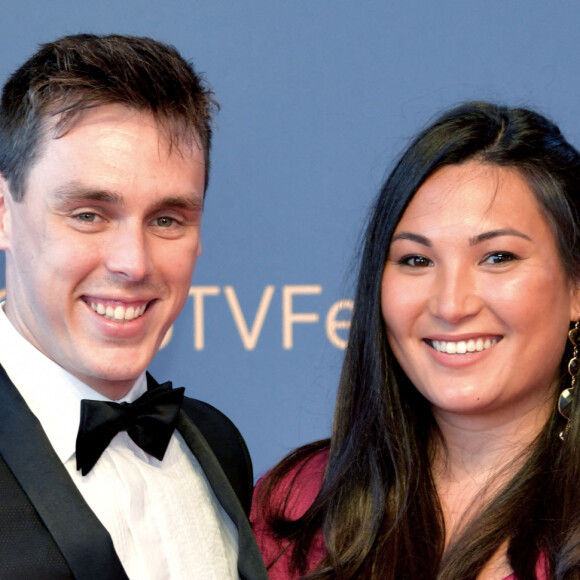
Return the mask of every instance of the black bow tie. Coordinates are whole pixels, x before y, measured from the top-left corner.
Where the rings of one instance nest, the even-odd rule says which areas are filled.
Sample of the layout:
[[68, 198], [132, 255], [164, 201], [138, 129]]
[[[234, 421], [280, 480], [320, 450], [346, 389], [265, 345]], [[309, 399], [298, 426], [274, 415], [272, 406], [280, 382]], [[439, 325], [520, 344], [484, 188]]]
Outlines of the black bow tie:
[[80, 424], [76, 444], [77, 470], [81, 469], [83, 475], [89, 473], [114, 436], [121, 431], [126, 431], [133, 441], [142, 449], [157, 459], [162, 460], [176, 425], [185, 389], [181, 387], [174, 390], [169, 382], [153, 388], [131, 403], [119, 403], [103, 401], [82, 400]]

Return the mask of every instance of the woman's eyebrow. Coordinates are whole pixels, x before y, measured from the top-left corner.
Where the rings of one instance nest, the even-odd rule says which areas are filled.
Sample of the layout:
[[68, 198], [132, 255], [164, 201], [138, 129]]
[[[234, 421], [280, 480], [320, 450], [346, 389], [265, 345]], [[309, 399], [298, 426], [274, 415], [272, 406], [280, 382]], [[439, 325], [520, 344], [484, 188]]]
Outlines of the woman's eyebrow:
[[523, 233], [517, 230], [510, 228], [504, 228], [502, 229], [493, 230], [479, 234], [470, 238], [470, 245], [477, 245], [477, 244], [497, 237], [506, 236], [514, 236], [522, 238], [529, 241], [533, 241], [530, 237]]
[[392, 243], [398, 240], [409, 240], [418, 243], [427, 247], [432, 247], [432, 242], [426, 237], [421, 235], [408, 232], [402, 232], [393, 236], [391, 243]]

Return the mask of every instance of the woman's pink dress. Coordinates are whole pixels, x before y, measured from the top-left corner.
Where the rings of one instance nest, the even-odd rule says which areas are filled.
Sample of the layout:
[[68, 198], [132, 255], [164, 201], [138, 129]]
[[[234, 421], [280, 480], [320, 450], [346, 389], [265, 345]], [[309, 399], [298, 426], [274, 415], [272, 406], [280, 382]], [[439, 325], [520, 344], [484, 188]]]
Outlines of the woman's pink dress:
[[[312, 504], [320, 489], [328, 459], [329, 452], [327, 448], [308, 459], [305, 464], [301, 464], [288, 474], [272, 497], [273, 504], [286, 500], [290, 484], [296, 475], [293, 487], [293, 492], [290, 496], [285, 514], [289, 519], [294, 520], [300, 518]], [[263, 480], [260, 480], [256, 487], [250, 518], [256, 539], [268, 569], [270, 580], [297, 580], [298, 576], [290, 573], [289, 566], [291, 554], [290, 543], [286, 540], [280, 540], [276, 538], [265, 520], [263, 511], [258, 500], [260, 488]], [[325, 555], [325, 551], [323, 537], [320, 533], [315, 539], [309, 556], [308, 570], [313, 570]], [[547, 562], [542, 556], [538, 561], [536, 572], [537, 580], [548, 580]], [[517, 580], [513, 574], [502, 580]]]

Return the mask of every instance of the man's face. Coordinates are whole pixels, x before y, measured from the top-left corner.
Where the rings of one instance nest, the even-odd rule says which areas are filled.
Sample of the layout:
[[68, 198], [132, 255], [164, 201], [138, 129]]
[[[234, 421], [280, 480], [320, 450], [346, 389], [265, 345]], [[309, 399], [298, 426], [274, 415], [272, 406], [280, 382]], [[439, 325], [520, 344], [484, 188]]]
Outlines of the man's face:
[[200, 230], [204, 188], [204, 155], [198, 147], [170, 147], [151, 116], [120, 105], [108, 105], [86, 110], [71, 129], [59, 139], [47, 138], [42, 152], [30, 171], [23, 202], [14, 202], [3, 179], [0, 183], [3, 200], [0, 206], [0, 248], [6, 250], [6, 314], [21, 334], [44, 354], [96, 390], [112, 398], [121, 398], [151, 361], [168, 329], [180, 312], [187, 297], [195, 263], [201, 252]]

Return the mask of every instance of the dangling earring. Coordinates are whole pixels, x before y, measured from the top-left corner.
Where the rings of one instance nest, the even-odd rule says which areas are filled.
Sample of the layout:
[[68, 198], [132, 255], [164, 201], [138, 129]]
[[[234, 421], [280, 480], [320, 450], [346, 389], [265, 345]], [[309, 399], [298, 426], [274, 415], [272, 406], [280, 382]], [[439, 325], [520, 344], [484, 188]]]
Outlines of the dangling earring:
[[569, 339], [573, 346], [573, 355], [568, 365], [568, 371], [571, 376], [571, 384], [569, 388], [564, 389], [560, 395], [558, 403], [558, 411], [568, 422], [564, 430], [559, 435], [560, 439], [564, 440], [569, 429], [570, 425], [570, 416], [572, 411], [573, 393], [576, 383], [576, 379], [580, 366], [579, 354], [580, 340], [580, 321], [577, 321], [573, 329], [570, 330], [568, 334]]

